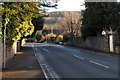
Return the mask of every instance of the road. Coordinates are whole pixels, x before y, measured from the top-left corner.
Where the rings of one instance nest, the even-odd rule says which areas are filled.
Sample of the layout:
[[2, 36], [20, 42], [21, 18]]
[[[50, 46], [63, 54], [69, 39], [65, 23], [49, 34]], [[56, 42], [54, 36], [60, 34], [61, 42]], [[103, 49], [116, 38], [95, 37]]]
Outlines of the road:
[[46, 63], [54, 72], [57, 76], [55, 77], [66, 78], [118, 78], [118, 58], [107, 56], [99, 54], [93, 54], [90, 52], [85, 52], [84, 50], [80, 49], [72, 48], [64, 46], [52, 44], [46, 43], [32, 43], [37, 50], [38, 50], [38, 54], [40, 54], [42, 56]]

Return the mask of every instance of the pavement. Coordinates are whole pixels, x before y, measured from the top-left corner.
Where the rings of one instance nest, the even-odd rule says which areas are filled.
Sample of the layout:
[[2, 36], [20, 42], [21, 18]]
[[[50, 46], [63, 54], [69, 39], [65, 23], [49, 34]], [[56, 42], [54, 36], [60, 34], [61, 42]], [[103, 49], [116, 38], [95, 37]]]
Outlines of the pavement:
[[2, 80], [46, 80], [44, 75], [39, 64], [37, 60], [37, 58], [34, 54], [34, 52], [31, 45], [26, 45], [22, 47], [20, 51], [16, 53], [14, 57], [7, 62], [6, 67], [6, 68], [2, 70]]

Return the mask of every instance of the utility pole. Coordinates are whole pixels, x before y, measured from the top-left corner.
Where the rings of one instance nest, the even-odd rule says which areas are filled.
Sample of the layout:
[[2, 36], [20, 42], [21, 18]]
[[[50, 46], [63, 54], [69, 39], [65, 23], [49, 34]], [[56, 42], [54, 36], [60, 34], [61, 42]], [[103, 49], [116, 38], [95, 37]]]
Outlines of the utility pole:
[[[3, 50], [2, 37], [2, 10], [0, 10], [0, 18], [1, 16], [0, 21], [0, 80], [2, 79], [2, 71], [3, 61], [2, 63], [3, 59]], [[2, 4], [0, 4], [0, 7], [2, 7]]]
[[3, 62], [4, 60], [3, 64], [3, 68], [5, 68], [6, 64], [6, 24], [4, 27], [4, 45], [3, 58]]
[[[5, 15], [6, 19], [5, 20], [4, 27], [3, 25], [4, 29], [3, 32], [4, 30], [3, 35], [4, 35], [3, 40], [4, 40], [3, 43], [3, 68], [5, 68], [6, 64], [6, 26], [9, 20], [7, 17], [7, 15]], [[1, 8], [2, 6], [3, 2], [2, 4], [1, 2]], [[2, 23], [2, 19], [1, 22]], [[2, 28], [2, 24], [1, 25]], [[1, 15], [1, 17], [2, 17], [2, 16]]]
[[5, 23], [3, 27], [4, 27], [4, 36], [3, 41], [4, 39], [3, 43], [4, 41], [3, 45], [4, 44], [3, 57], [3, 68], [5, 68], [6, 64], [6, 25], [8, 24], [9, 20], [7, 17], [5, 20]]

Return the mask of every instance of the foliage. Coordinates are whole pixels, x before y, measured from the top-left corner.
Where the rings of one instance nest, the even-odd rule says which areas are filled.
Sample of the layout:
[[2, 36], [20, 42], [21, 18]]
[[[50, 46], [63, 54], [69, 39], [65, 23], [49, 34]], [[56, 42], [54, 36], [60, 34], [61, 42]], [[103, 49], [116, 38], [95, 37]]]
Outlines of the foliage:
[[52, 33], [47, 34], [45, 35], [45, 39], [49, 42], [55, 42], [56, 36], [56, 34]]
[[3, 8], [2, 16], [3, 20], [3, 26], [4, 30], [6, 28], [7, 41], [8, 40], [12, 42], [13, 38], [15, 40], [19, 40], [23, 37], [25, 37], [32, 34], [34, 30], [34, 27], [32, 23], [32, 19], [35, 18], [36, 18], [38, 17], [42, 14], [38, 12], [40, 11], [44, 11], [40, 9], [39, 10], [38, 5], [40, 6], [41, 4], [37, 2], [24, 2], [26, 3], [18, 2], [19, 3], [15, 2], [11, 2], [9, 3], [4, 3]]
[[37, 41], [35, 37], [29, 37], [31, 38], [27, 38], [27, 42], [36, 42]]
[[69, 33], [70, 34], [67, 34], [63, 35], [63, 41], [66, 42], [70, 40], [73, 36]]
[[45, 39], [44, 35], [41, 35], [41, 40], [42, 42], [46, 40]]
[[38, 43], [41, 39], [42, 37], [40, 34], [36, 34], [35, 37]]
[[118, 43], [116, 43], [115, 46], [120, 46], [120, 42]]
[[82, 31], [81, 31], [82, 33], [82, 37], [85, 38], [89, 36], [94, 36], [101, 35], [103, 29], [104, 31], [104, 29], [108, 30], [113, 29], [111, 30], [116, 30], [118, 26], [118, 15], [117, 6], [117, 2], [87, 2], [85, 3], [86, 9], [87, 10], [83, 11], [83, 21], [82, 19], [83, 23]]
[[35, 34], [37, 30], [42, 30], [43, 28], [44, 18], [42, 16], [38, 16], [40, 17], [34, 18], [33, 17], [32, 22], [35, 27], [34, 30], [34, 34]]
[[[120, 41], [120, 22], [119, 22], [117, 31], [118, 33], [119, 43]], [[117, 8], [119, 13], [119, 17], [118, 15], [119, 20], [117, 21], [120, 21], [120, 1], [117, 6], [119, 6]]]
[[[48, 3], [37, 2], [4, 2], [2, 9], [2, 25], [3, 25], [2, 29], [6, 30], [7, 41], [8, 40], [10, 40], [6, 42], [11, 42], [11, 44], [13, 40], [20, 40], [22, 38], [32, 34], [33, 32], [35, 33], [38, 29], [42, 29], [44, 18], [43, 20], [44, 14], [45, 13], [47, 12], [41, 7], [54, 7], [58, 5], [51, 3], [51, 0], [45, 0], [44, 2], [46, 1]], [[58, 0], [54, 0], [56, 1]]]
[[56, 37], [56, 34], [52, 33], [48, 33], [50, 34], [46, 34], [45, 37], [45, 38]]
[[56, 37], [50, 37], [49, 41], [51, 42], [55, 42]]
[[58, 43], [62, 41], [63, 41], [63, 35], [58, 35], [56, 38], [56, 42]]
[[32, 21], [27, 22], [29, 21], [23, 21], [19, 26], [14, 28], [10, 26], [13, 25], [9, 23], [7, 27], [7, 38], [11, 40], [13, 39], [18, 40], [20, 40], [20, 38], [28, 35], [31, 35], [34, 30], [34, 27], [32, 23], [30, 22]]
[[39, 17], [35, 18], [32, 19], [32, 23], [34, 27], [34, 30], [32, 34], [27, 36], [27, 38], [30, 38], [31, 36], [31, 38], [35, 36], [38, 30], [42, 30], [43, 29], [44, 19], [44, 15], [40, 15]]

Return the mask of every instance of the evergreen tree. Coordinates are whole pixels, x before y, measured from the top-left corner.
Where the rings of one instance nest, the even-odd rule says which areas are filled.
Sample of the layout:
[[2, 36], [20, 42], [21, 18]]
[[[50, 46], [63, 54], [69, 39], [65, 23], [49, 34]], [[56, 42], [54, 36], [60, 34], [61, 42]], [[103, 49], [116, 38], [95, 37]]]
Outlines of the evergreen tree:
[[118, 25], [118, 15], [117, 6], [117, 2], [87, 2], [85, 3], [86, 9], [87, 10], [83, 11], [83, 25], [81, 33], [82, 31], [82, 37], [85, 38], [89, 36], [96, 36], [101, 35], [103, 29], [107, 29], [108, 30], [113, 29], [111, 30], [116, 30], [116, 29]]
[[14, 40], [20, 40], [21, 38], [22, 37], [26, 37], [24, 36], [30, 35], [34, 32], [34, 28], [35, 28], [32, 22], [33, 17], [34, 18], [37, 18], [41, 16], [42, 14], [40, 13], [44, 12], [43, 10], [38, 7], [39, 5], [40, 7], [41, 3], [35, 2], [12, 2], [8, 3], [4, 3], [3, 8], [2, 16], [3, 22], [3, 26], [4, 30], [6, 27], [6, 29], [7, 40], [10, 44], [14, 38]]

